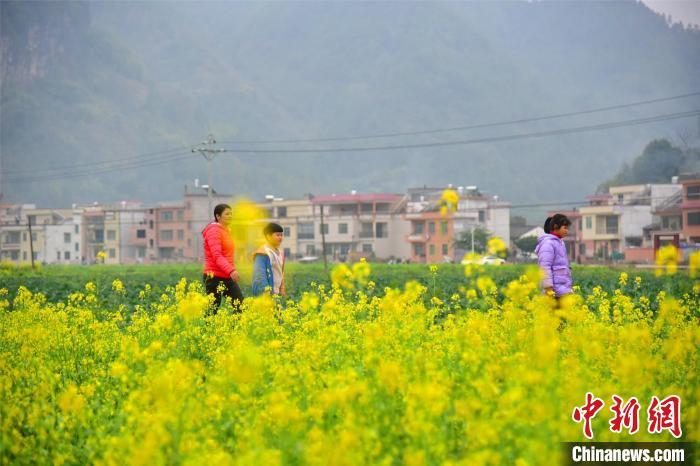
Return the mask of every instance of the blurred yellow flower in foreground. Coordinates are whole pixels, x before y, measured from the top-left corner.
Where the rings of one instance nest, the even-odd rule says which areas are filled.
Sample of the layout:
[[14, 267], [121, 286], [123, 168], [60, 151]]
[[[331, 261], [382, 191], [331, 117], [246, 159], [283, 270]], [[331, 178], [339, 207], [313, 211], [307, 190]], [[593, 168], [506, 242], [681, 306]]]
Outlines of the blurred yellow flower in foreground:
[[445, 189], [442, 194], [439, 203], [440, 207], [440, 211], [442, 215], [446, 215], [449, 212], [454, 212], [458, 209], [459, 196], [456, 190], [450, 189]]
[[676, 273], [677, 269], [677, 265], [681, 258], [678, 249], [670, 244], [663, 247], [658, 250], [656, 256], [656, 275], [659, 276], [665, 274], [672, 275]]

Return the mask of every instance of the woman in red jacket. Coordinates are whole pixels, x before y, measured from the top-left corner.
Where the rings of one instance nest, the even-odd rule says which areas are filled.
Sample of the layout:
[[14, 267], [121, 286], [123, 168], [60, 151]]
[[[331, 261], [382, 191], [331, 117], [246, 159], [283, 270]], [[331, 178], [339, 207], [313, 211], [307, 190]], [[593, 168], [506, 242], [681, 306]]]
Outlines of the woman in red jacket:
[[238, 283], [240, 278], [239, 273], [235, 268], [234, 261], [235, 246], [228, 229], [230, 223], [232, 219], [232, 208], [226, 204], [218, 204], [214, 210], [215, 220], [203, 229], [205, 263], [204, 268], [204, 279], [206, 292], [215, 296], [213, 313], [217, 312], [222, 296], [230, 297], [232, 306], [235, 312], [239, 312], [243, 296]]

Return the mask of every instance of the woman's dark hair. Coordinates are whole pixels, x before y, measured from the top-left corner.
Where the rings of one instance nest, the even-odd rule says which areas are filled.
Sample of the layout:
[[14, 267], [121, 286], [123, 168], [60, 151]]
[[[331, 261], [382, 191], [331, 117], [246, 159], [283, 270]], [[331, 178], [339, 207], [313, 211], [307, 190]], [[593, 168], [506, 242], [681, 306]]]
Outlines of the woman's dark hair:
[[554, 230], [558, 230], [561, 226], [570, 226], [571, 222], [566, 215], [560, 214], [555, 214], [555, 215], [547, 218], [544, 225], [544, 229], [545, 233], [549, 233]]
[[283, 227], [276, 223], [268, 223], [264, 228], [263, 232], [265, 236], [270, 235], [274, 233], [282, 233], [284, 232]]
[[218, 223], [220, 217], [226, 209], [231, 209], [230, 205], [226, 204], [219, 204], [215, 206], [214, 211], [214, 218]]

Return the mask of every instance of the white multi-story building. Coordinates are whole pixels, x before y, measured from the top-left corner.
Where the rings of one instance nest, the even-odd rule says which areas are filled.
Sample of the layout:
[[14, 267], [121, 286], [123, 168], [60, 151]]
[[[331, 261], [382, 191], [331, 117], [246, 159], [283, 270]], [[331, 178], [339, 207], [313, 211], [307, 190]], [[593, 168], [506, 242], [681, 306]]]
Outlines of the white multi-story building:
[[288, 258], [295, 259], [322, 257], [325, 242], [325, 250], [327, 258], [338, 261], [352, 260], [363, 257], [381, 260], [396, 259], [408, 259], [410, 255], [410, 246], [405, 239], [411, 225], [402, 217], [405, 210], [405, 196], [394, 194], [359, 194], [354, 192], [350, 194], [316, 196], [309, 199], [297, 200], [285, 200], [269, 196], [261, 206], [270, 212], [270, 220], [277, 222], [284, 228], [285, 239], [282, 246]]
[[55, 223], [43, 225], [44, 232], [43, 237], [44, 241], [42, 262], [49, 264], [62, 264], [81, 263], [82, 259], [82, 247], [81, 234], [82, 212], [78, 209], [73, 210], [64, 210], [56, 211], [59, 217]]
[[644, 247], [644, 229], [653, 223], [653, 214], [667, 201], [680, 193], [682, 189], [681, 184], [646, 184], [610, 187], [608, 193], [589, 196], [590, 205], [580, 208], [582, 223], [581, 232], [582, 254], [585, 259], [621, 259], [626, 255], [632, 255], [634, 248]]

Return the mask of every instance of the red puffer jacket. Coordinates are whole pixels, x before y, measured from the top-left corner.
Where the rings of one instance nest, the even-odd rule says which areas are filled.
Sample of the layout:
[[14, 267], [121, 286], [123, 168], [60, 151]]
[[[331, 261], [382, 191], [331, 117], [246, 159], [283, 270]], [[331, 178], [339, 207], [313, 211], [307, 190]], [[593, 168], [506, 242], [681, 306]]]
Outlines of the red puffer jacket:
[[211, 274], [216, 277], [223, 278], [229, 278], [231, 273], [235, 270], [234, 259], [234, 255], [235, 249], [234, 242], [226, 228], [217, 222], [212, 222], [203, 230], [202, 235], [204, 239], [204, 253], [205, 259], [204, 270], [204, 274]]

